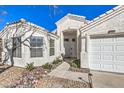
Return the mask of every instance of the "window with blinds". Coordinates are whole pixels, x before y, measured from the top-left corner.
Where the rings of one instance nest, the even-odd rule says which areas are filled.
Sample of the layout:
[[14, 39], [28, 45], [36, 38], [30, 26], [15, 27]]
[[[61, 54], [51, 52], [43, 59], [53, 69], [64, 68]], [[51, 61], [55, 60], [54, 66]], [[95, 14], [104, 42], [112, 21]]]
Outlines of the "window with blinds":
[[13, 57], [16, 57], [21, 58], [22, 57], [21, 53], [22, 55], [21, 50], [21, 37], [14, 37], [13, 40]]
[[50, 40], [49, 44], [50, 48], [50, 56], [53, 56], [55, 53], [55, 40], [51, 39]]
[[30, 56], [33, 57], [43, 57], [43, 37], [36, 36], [32, 36], [30, 39], [30, 48], [31, 46], [30, 51]]

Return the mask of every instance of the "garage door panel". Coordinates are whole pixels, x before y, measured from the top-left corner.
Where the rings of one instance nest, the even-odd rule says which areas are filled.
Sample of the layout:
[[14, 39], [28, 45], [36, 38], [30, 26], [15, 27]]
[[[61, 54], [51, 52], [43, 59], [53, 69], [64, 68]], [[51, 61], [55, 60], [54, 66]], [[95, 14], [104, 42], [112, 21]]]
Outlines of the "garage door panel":
[[124, 66], [124, 62], [123, 62], [118, 61], [113, 63], [117, 66], [119, 65]]
[[101, 51], [94, 51], [90, 49], [89, 52], [90, 50], [89, 54], [98, 54], [96, 53], [101, 54]]
[[99, 61], [92, 61], [93, 66], [95, 64], [99, 64], [100, 65]]
[[100, 51], [101, 49], [101, 47], [99, 46], [95, 46], [90, 49], [93, 51]]
[[98, 70], [106, 71], [119, 72], [123, 72], [124, 74], [124, 37], [111, 37], [109, 38], [91, 39], [90, 47], [89, 51], [90, 63], [90, 68], [92, 68]]
[[114, 55], [113, 52], [114, 51], [98, 51], [102, 54], [100, 55]]
[[117, 73], [118, 72], [120, 72], [124, 73], [124, 66], [120, 65], [119, 64], [116, 68]]
[[100, 62], [99, 63], [99, 64], [104, 65], [113, 65], [115, 63], [112, 61], [102, 61]]
[[117, 55], [116, 57], [116, 61], [124, 61], [124, 56], [122, 55]]
[[92, 64], [90, 65], [91, 69], [93, 69], [100, 70], [101, 66], [100, 64]]
[[97, 54], [95, 56], [95, 53], [92, 57], [92, 59], [99, 60], [101, 59], [101, 56]]
[[122, 51], [117, 51], [113, 53], [115, 54], [113, 55], [118, 56], [124, 56], [124, 52]]
[[105, 38], [101, 40], [102, 42], [109, 43], [114, 41], [114, 39], [112, 38]]
[[101, 39], [92, 39], [92, 41], [91, 39], [92, 43], [96, 43], [101, 42]]
[[114, 47], [109, 45], [105, 46], [104, 44], [102, 49], [101, 47], [102, 50], [100, 51], [113, 51], [114, 49]]
[[124, 42], [124, 37], [118, 37], [120, 38], [116, 38], [114, 39], [118, 42], [121, 41], [119, 42]]
[[124, 45], [117, 45], [116, 47], [116, 51], [124, 51]]
[[103, 70], [107, 70], [112, 71], [114, 67], [112, 67], [114, 66], [110, 64], [106, 65], [108, 64], [104, 64], [101, 69]]
[[117, 44], [115, 45], [124, 45], [124, 41], [122, 42], [117, 41], [113, 43]]
[[114, 59], [115, 58], [111, 55], [103, 55], [102, 58], [102, 60], [113, 61]]

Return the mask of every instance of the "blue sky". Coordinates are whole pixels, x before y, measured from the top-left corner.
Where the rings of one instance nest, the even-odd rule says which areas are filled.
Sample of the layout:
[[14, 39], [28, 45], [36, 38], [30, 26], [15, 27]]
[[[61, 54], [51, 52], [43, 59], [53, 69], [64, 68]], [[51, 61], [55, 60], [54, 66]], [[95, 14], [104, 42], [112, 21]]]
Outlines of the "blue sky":
[[57, 6], [43, 5], [27, 5], [29, 6], [25, 5], [15, 5], [17, 6], [13, 5], [8, 5], [6, 6], [0, 6], [0, 30], [5, 26], [7, 22], [9, 23], [14, 21], [18, 21], [21, 18], [23, 18], [29, 21], [45, 28], [50, 31], [54, 30], [56, 27], [55, 22], [57, 21], [68, 13], [70, 13], [84, 16], [87, 18], [85, 19], [91, 20], [100, 15], [111, 9], [117, 5], [61, 5]]

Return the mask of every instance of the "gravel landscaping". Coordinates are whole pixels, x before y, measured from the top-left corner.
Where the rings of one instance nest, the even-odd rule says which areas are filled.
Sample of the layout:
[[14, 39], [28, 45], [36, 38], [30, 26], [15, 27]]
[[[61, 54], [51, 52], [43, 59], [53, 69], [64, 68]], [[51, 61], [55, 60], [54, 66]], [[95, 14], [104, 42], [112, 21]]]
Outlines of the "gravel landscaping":
[[[72, 75], [79, 75], [77, 74], [76, 73], [76, 71], [81, 70], [77, 69], [79, 70], [72, 68], [69, 69], [69, 65], [70, 64], [63, 62], [65, 63], [58, 61], [54, 61], [53, 63], [47, 64], [43, 66], [37, 67], [33, 67], [33, 64], [29, 64], [27, 69], [26, 67], [26, 69], [17, 67], [12, 67], [6, 70], [0, 74], [0, 87], [13, 88], [89, 88], [90, 86], [90, 84], [88, 82], [84, 81], [78, 81], [74, 79], [75, 80], [68, 78], [70, 79], [66, 78], [53, 76], [49, 76], [49, 71], [51, 74], [51, 71], [54, 72], [57, 70], [57, 71], [61, 72], [60, 70], [61, 68], [61, 70], [65, 69], [64, 70], [68, 69], [75, 72], [75, 74], [73, 72]], [[82, 69], [81, 73], [83, 71]], [[60, 72], [60, 77], [61, 75], [61, 74]]]
[[9, 85], [13, 82], [15, 82], [17, 78], [19, 78], [24, 70], [23, 68], [15, 67], [12, 67], [8, 68], [8, 69], [1, 73], [0, 74], [0, 87], [4, 87]]
[[32, 71], [30, 71], [24, 70], [20, 77], [19, 78], [15, 80], [16, 81], [12, 83], [8, 86], [5, 87], [12, 88], [34, 88], [37, 83], [38, 81], [39, 83], [39, 80], [43, 78], [45, 75], [46, 77], [47, 71], [45, 70], [41, 67], [38, 67], [36, 68]]
[[90, 88], [89, 83], [85, 82], [82, 81], [82, 82], [70, 80], [61, 78], [47, 76], [43, 78], [37, 83], [36, 87], [41, 88]]
[[53, 70], [62, 63], [62, 61], [61, 63], [58, 59], [57, 61], [55, 61], [52, 63], [48, 63], [43, 66], [35, 67], [34, 68], [33, 63], [27, 65], [26, 69], [24, 69], [20, 76], [16, 79], [14, 80], [16, 81], [9, 83], [11, 84], [9, 84], [4, 87], [11, 88], [35, 88], [40, 79], [42, 79], [45, 75], [46, 77], [47, 73], [51, 72]]
[[28, 71], [24, 70], [20, 76], [19, 75], [18, 79], [15, 79], [14, 82], [11, 82], [10, 85], [6, 86], [8, 88], [88, 88], [90, 87], [88, 82], [86, 82], [82, 81], [82, 82], [70, 80], [62, 78], [55, 77], [51, 77], [47, 75], [47, 71], [45, 70], [41, 67], [37, 67], [37, 68], [30, 72], [31, 71]]

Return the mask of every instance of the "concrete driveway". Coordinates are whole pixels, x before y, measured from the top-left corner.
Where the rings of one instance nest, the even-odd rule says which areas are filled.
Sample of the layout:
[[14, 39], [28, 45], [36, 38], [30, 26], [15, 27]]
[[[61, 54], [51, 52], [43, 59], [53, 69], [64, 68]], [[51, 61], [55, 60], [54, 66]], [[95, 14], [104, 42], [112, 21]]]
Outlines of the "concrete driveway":
[[93, 87], [98, 88], [124, 88], [124, 74], [111, 73], [103, 72], [95, 71], [91, 71], [91, 72], [93, 75], [92, 79], [93, 83]]

